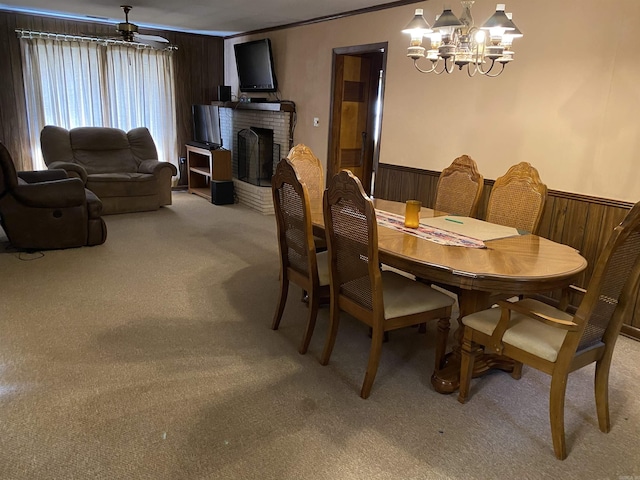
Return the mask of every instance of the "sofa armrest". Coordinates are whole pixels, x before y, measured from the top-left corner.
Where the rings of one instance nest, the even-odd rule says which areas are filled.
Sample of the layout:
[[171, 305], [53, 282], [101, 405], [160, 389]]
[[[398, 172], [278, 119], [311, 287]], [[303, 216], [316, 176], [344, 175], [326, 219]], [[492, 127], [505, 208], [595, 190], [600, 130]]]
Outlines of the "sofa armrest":
[[14, 197], [23, 204], [31, 207], [42, 208], [64, 208], [77, 206], [81, 206], [86, 203], [86, 195], [83, 183], [79, 178], [68, 178], [47, 182], [20, 184], [12, 192]]
[[138, 168], [138, 172], [141, 173], [155, 174], [161, 170], [165, 168], [170, 168], [173, 176], [177, 175], [177, 169], [174, 165], [169, 162], [160, 161], [152, 159], [148, 160], [145, 160], [141, 162]]
[[49, 169], [51, 170], [28, 171], [23, 171], [17, 172], [18, 177], [28, 183], [35, 183], [51, 181], [64, 179], [68, 178], [67, 172], [62, 169]]
[[87, 178], [87, 173], [85, 169], [80, 165], [71, 162], [55, 161], [48, 165], [48, 169], [64, 169], [67, 173], [68, 177], [73, 178], [78, 178], [83, 181], [83, 185], [86, 184]]

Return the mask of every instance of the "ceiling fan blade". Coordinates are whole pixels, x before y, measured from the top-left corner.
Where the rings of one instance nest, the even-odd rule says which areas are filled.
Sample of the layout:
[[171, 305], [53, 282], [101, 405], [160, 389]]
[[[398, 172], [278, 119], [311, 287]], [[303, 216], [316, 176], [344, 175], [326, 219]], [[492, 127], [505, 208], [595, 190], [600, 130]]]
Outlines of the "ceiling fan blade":
[[87, 32], [81, 32], [81, 35], [87, 37], [99, 38], [112, 39], [118, 40], [122, 39], [121, 35], [107, 34], [103, 34]]
[[169, 40], [163, 37], [154, 35], [148, 35], [136, 33], [134, 35], [134, 41], [140, 42], [141, 43], [145, 43], [154, 42], [168, 44]]

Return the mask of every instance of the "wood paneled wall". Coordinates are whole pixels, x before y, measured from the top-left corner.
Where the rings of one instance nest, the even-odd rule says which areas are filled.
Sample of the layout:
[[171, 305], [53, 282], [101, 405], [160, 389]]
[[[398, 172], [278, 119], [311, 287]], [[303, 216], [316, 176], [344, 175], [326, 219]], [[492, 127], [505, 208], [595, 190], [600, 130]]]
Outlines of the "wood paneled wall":
[[[575, 283], [586, 288], [598, 256], [607, 241], [612, 230], [621, 221], [632, 206], [631, 203], [549, 190], [547, 200], [538, 234], [551, 240], [572, 246], [581, 252], [588, 262], [588, 267]], [[374, 197], [397, 201], [405, 201], [409, 199], [420, 199], [424, 206], [431, 208], [434, 203], [437, 184], [440, 172], [384, 164], [380, 164], [377, 173]], [[622, 333], [640, 339], [640, 296], [638, 297], [634, 316], [626, 320]], [[483, 195], [477, 217], [481, 219], [485, 218], [486, 208], [489, 196], [494, 180], [485, 180]], [[559, 297], [558, 292], [550, 292], [546, 295], [554, 300]]]
[[[78, 35], [100, 35], [116, 33], [113, 25], [22, 14], [13, 12], [0, 11], [0, 44], [5, 55], [3, 66], [0, 70], [0, 142], [4, 143], [10, 152], [18, 169], [31, 169], [31, 164], [28, 137], [21, 56], [19, 42], [14, 30], [19, 29]], [[222, 38], [167, 31], [158, 31], [142, 29], [142, 33], [164, 36], [179, 48], [174, 53], [176, 92], [177, 140], [181, 157], [186, 155], [185, 142], [192, 139], [191, 104], [209, 103], [217, 99], [217, 86], [224, 84], [224, 42]]]

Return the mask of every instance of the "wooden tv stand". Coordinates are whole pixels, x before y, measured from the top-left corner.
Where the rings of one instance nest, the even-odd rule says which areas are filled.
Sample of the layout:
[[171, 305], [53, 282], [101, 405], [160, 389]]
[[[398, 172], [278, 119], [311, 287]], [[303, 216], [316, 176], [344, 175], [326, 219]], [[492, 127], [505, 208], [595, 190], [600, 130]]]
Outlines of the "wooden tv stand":
[[232, 181], [231, 151], [223, 149], [211, 150], [190, 145], [186, 145], [187, 164], [188, 174], [188, 191], [211, 201], [212, 197], [211, 192], [211, 180], [222, 181]]

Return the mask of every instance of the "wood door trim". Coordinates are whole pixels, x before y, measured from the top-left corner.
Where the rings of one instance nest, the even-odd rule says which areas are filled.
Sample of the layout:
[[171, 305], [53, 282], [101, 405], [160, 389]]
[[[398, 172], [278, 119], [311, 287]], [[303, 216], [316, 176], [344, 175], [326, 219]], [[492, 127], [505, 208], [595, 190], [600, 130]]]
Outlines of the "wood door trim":
[[[386, 72], [386, 65], [388, 46], [388, 41], [368, 44], [334, 48], [332, 52], [332, 77], [330, 101], [331, 108], [329, 114], [329, 130], [327, 163], [326, 170], [327, 181], [336, 174], [334, 166], [334, 159], [337, 158], [336, 147], [333, 140], [340, 131], [340, 126], [336, 124], [336, 118], [339, 118], [339, 112], [336, 112], [336, 104], [335, 100], [342, 91], [342, 85], [336, 86], [336, 70], [338, 57], [345, 55], [361, 55], [378, 52], [382, 54], [382, 70]], [[379, 145], [378, 148], [374, 149], [372, 169], [372, 175], [376, 175], [379, 157]], [[384, 80], [381, 91], [381, 98], [384, 98]]]

